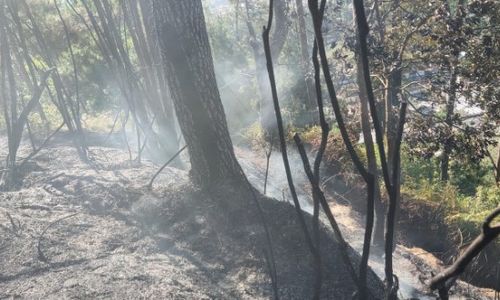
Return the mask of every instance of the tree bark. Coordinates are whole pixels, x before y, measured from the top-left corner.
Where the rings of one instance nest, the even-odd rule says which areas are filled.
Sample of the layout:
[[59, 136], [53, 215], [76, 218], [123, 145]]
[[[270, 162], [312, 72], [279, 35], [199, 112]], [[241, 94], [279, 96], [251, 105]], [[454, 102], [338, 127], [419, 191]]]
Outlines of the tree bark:
[[440, 163], [441, 177], [440, 179], [445, 182], [449, 180], [449, 158], [452, 148], [452, 134], [453, 118], [456, 99], [457, 81], [457, 74], [456, 70], [452, 67], [451, 74], [447, 94], [445, 123], [447, 127], [446, 132], [447, 136], [445, 138], [443, 147], [443, 151]]
[[[391, 69], [387, 77], [387, 88], [385, 98], [385, 130], [387, 145], [387, 156], [392, 158], [394, 150], [394, 143], [397, 132], [398, 121], [397, 118], [397, 112], [399, 108], [400, 104], [399, 97], [401, 95], [402, 75], [402, 71], [401, 66], [398, 61]], [[388, 168], [391, 168], [389, 160]]]
[[375, 227], [374, 225], [373, 241], [374, 245], [383, 246], [384, 240], [385, 212], [385, 208], [381, 200], [380, 187], [377, 174], [378, 173], [375, 149], [371, 132], [370, 118], [370, 114], [368, 106], [368, 101], [366, 93], [366, 88], [364, 83], [362, 66], [359, 60], [357, 62], [357, 78], [360, 94], [361, 124], [367, 158], [367, 162], [368, 172], [373, 175], [374, 189]]
[[[251, 8], [248, 0], [245, 3], [247, 12], [246, 17], [246, 22], [250, 37], [250, 44], [255, 62], [255, 69], [257, 84], [260, 96], [259, 107], [259, 112], [260, 124], [268, 136], [276, 136], [277, 126], [274, 114], [274, 109], [271, 94], [271, 87], [269, 83], [266, 66], [266, 62], [262, 48], [262, 44], [255, 31], [250, 19], [249, 12]], [[288, 23], [288, 18], [286, 14], [286, 1], [283, 0], [273, 1], [273, 8], [276, 13], [275, 18], [275, 28], [272, 34], [270, 44], [272, 57], [278, 58], [285, 43], [289, 28]]]
[[498, 149], [497, 154], [496, 164], [495, 165], [496, 169], [496, 173], [495, 180], [498, 185], [500, 182], [500, 143], [497, 148]]
[[207, 187], [230, 179], [245, 183], [245, 177], [235, 156], [228, 130], [224, 111], [217, 86], [201, 0], [178, 1], [174, 0], [153, 0], [155, 21], [158, 32], [163, 67], [169, 84], [171, 97], [173, 101], [180, 127], [189, 149], [191, 165], [191, 176], [194, 183]]
[[307, 37], [305, 17], [305, 13], [303, 5], [302, 0], [296, 0], [297, 15], [300, 44], [302, 60], [301, 65], [302, 70], [304, 79], [306, 86], [307, 96], [306, 107], [310, 109], [315, 107], [316, 103], [316, 96], [314, 83], [313, 78], [310, 74], [310, 59], [308, 42]]

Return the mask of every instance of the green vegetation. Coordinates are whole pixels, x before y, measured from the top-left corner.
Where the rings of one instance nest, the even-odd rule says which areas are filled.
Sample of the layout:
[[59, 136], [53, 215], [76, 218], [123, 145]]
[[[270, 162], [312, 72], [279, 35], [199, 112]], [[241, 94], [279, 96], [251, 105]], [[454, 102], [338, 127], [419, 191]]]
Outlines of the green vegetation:
[[439, 178], [439, 169], [438, 158], [433, 157], [425, 159], [405, 154], [403, 162], [403, 175], [402, 196], [418, 202], [430, 202], [438, 205], [444, 214], [444, 220], [448, 225], [457, 227], [468, 236], [475, 236], [479, 231], [482, 223], [487, 215], [500, 204], [500, 189], [495, 182], [491, 164], [485, 159], [475, 163], [470, 162], [466, 164], [459, 162], [453, 162], [452, 167], [451, 180], [443, 183]]

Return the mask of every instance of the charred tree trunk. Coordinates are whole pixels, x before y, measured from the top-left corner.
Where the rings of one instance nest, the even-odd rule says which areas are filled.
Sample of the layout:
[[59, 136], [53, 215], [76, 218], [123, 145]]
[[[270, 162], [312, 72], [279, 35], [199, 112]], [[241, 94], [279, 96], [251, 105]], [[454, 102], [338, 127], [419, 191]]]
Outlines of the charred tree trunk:
[[181, 129], [189, 149], [191, 165], [191, 175], [194, 182], [202, 186], [207, 187], [230, 179], [245, 183], [245, 179], [240, 166], [236, 159], [226, 123], [225, 115], [217, 86], [201, 0], [182, 1], [170, 0], [154, 0], [153, 5], [163, 65], [170, 89], [171, 96]]

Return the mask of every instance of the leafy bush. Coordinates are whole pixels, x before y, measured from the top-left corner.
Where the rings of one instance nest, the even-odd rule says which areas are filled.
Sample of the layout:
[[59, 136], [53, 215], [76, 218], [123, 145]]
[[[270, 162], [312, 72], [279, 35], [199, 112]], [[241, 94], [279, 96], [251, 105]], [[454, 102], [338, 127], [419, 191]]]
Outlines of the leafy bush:
[[241, 135], [243, 139], [243, 142], [247, 144], [254, 149], [262, 149], [267, 146], [266, 138], [266, 134], [264, 130], [259, 122], [256, 122], [251, 125], [242, 131]]

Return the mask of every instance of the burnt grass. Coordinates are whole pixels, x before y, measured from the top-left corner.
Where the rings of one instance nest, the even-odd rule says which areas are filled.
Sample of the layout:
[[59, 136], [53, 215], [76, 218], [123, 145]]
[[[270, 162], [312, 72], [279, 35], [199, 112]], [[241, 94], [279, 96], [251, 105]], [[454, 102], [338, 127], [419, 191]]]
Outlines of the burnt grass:
[[[92, 146], [90, 150], [92, 160], [90, 164], [81, 162], [75, 150], [68, 145], [58, 144], [41, 151], [26, 171], [19, 189], [0, 193], [0, 298], [39, 298], [50, 299], [73, 298], [104, 298], [127, 299], [134, 298], [173, 299], [272, 299], [272, 291], [269, 273], [264, 257], [266, 242], [261, 224], [249, 192], [228, 184], [217, 186], [209, 191], [202, 191], [190, 183], [187, 172], [167, 167], [157, 180], [152, 191], [144, 188], [158, 167], [146, 161], [140, 164], [128, 160], [128, 154], [121, 150]], [[314, 272], [312, 259], [297, 221], [294, 209], [290, 204], [259, 196], [272, 237], [278, 277], [279, 296], [283, 299], [309, 299], [312, 294]], [[338, 245], [329, 229], [321, 227], [321, 247], [323, 262], [323, 280], [322, 299], [351, 299], [355, 289], [339, 253]], [[383, 284], [370, 270], [369, 285], [373, 297], [382, 298]], [[350, 255], [356, 267], [360, 257], [350, 248]]]

